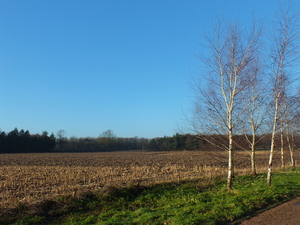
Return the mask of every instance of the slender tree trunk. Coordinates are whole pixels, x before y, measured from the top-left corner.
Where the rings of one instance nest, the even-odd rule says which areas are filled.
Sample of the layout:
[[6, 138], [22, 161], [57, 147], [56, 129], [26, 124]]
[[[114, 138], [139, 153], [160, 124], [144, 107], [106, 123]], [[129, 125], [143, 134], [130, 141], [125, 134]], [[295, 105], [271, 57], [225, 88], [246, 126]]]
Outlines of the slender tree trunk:
[[281, 167], [282, 169], [285, 168], [285, 164], [284, 149], [284, 138], [283, 129], [281, 126], [280, 130], [281, 144], [281, 152], [280, 150], [281, 154]]
[[256, 155], [255, 157], [256, 149], [256, 135], [255, 137], [256, 133], [254, 128], [253, 131], [252, 137], [251, 152], [251, 170], [253, 175], [256, 175], [256, 160], [255, 162]]
[[269, 158], [268, 170], [267, 175], [267, 185], [270, 186], [271, 186], [271, 182], [272, 168], [273, 157], [274, 151], [274, 135], [272, 132], [271, 146]]
[[277, 130], [278, 110], [278, 104], [279, 104], [278, 100], [279, 96], [276, 96], [275, 103], [275, 109], [273, 125], [271, 141], [271, 145], [269, 159], [268, 169], [267, 176], [267, 186], [271, 186], [271, 185], [272, 167], [274, 151], [275, 138], [276, 128]]
[[295, 166], [294, 153], [294, 132], [292, 132], [292, 138], [291, 153], [291, 163], [293, 168], [295, 168], [296, 164]]
[[229, 137], [229, 141], [228, 158], [228, 168], [227, 185], [227, 189], [231, 189], [232, 185], [233, 176], [234, 172], [233, 163], [233, 157], [232, 140], [232, 135], [230, 132]]
[[293, 140], [290, 140], [289, 133], [287, 130], [287, 140], [289, 148], [290, 154], [290, 158], [292, 167], [295, 168], [294, 152], [294, 145], [293, 147], [294, 143], [294, 134], [292, 131], [291, 139]]
[[227, 189], [231, 189], [232, 185], [232, 182], [234, 174], [234, 170], [233, 155], [233, 136], [232, 119], [232, 115], [231, 110], [229, 110], [228, 121], [229, 132], [228, 139], [229, 143], [228, 148], [228, 168], [227, 185]]

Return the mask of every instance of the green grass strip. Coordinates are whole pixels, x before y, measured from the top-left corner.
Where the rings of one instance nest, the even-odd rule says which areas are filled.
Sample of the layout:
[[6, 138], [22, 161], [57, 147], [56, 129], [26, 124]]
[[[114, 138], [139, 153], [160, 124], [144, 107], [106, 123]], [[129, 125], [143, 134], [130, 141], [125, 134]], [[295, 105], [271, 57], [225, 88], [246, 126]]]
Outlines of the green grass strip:
[[[93, 224], [113, 225], [122, 224], [193, 224], [227, 224], [240, 219], [255, 215], [259, 211], [270, 207], [288, 200], [299, 195], [300, 186], [299, 169], [291, 169], [274, 174], [271, 188], [266, 186], [266, 174], [254, 176], [239, 176], [234, 179], [232, 190], [226, 190], [226, 180], [221, 180], [207, 181], [195, 180], [178, 183], [170, 183], [151, 186], [146, 187], [136, 186], [120, 189], [114, 189], [105, 193], [103, 192], [86, 194], [77, 199], [71, 198], [60, 199], [45, 206], [44, 212], [39, 215], [32, 215], [20, 218], [13, 224], [63, 224], [67, 225], [72, 224], [80, 225]], [[1, 224], [6, 224], [4, 220], [0, 221]]]

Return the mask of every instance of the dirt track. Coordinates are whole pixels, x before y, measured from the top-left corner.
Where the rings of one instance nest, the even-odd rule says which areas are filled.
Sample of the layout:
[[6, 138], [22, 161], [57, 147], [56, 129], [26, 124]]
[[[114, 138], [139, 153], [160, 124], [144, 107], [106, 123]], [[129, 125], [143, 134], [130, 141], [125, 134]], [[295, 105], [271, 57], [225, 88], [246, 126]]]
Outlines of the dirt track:
[[300, 197], [297, 197], [297, 198], [264, 212], [252, 218], [241, 223], [241, 225], [257, 225], [255, 224], [264, 225], [293, 225], [300, 224]]

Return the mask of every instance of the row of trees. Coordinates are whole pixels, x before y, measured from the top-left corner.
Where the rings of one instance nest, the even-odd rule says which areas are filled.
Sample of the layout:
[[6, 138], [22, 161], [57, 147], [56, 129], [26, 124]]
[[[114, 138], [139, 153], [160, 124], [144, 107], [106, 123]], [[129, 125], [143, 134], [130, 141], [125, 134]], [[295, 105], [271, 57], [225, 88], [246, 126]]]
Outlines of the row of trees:
[[145, 138], [140, 138], [136, 137], [128, 138], [117, 137], [110, 129], [102, 133], [99, 137], [95, 138], [78, 138], [76, 137], [66, 138], [65, 135], [66, 134], [64, 130], [60, 130], [57, 134], [57, 144], [55, 150], [59, 151], [82, 152], [87, 151], [91, 152], [96, 151], [111, 151], [134, 150], [140, 150], [147, 149], [148, 144], [149, 140]]
[[23, 129], [19, 131], [16, 127], [15, 129], [10, 132], [6, 133], [4, 131], [0, 131], [0, 153], [19, 153], [42, 152], [80, 152], [103, 151], [135, 150], [140, 150], [147, 149], [148, 145], [149, 139], [136, 137], [130, 138], [124, 138], [118, 137], [110, 130], [104, 132], [97, 138], [79, 138], [75, 137], [67, 138], [65, 130], [61, 130], [57, 132], [56, 137], [53, 133], [49, 136], [47, 131], [43, 131], [42, 134], [31, 134], [28, 130], [24, 131]]
[[184, 134], [186, 135], [181, 135], [177, 133], [171, 137], [165, 136], [161, 138], [154, 138], [150, 140], [148, 145], [148, 149], [151, 150], [158, 151], [156, 150], [163, 151], [168, 151], [189, 150], [202, 150], [202, 144], [203, 140], [199, 139], [196, 135]]
[[[276, 136], [280, 136], [280, 146], [283, 168], [284, 164], [285, 140], [291, 154], [291, 164], [295, 165], [293, 158], [295, 136], [299, 130], [300, 112], [299, 92], [296, 88], [299, 81], [299, 77], [297, 68], [299, 64], [299, 36], [300, 32], [299, 13], [296, 6], [289, 1], [287, 5], [284, 1], [271, 21], [260, 22], [254, 18], [250, 26], [241, 25], [236, 21], [228, 21], [221, 19], [214, 25], [212, 34], [205, 37], [209, 53], [199, 57], [202, 66], [200, 77], [191, 83], [196, 95], [192, 117], [187, 118], [192, 130], [212, 145], [228, 152], [228, 166], [227, 189], [231, 188], [234, 175], [234, 154], [235, 136], [244, 135], [250, 147], [253, 171], [255, 174], [255, 153], [259, 139], [256, 138], [264, 133], [271, 133], [269, 145], [270, 153], [269, 157], [267, 183], [270, 187], [271, 183], [272, 165], [274, 153]], [[226, 141], [221, 143], [215, 140], [212, 134], [226, 136]]]
[[4, 131], [0, 131], [0, 153], [22, 153], [45, 152], [80, 152], [103, 151], [135, 150], [140, 150], [147, 149], [149, 140], [145, 138], [140, 138], [136, 137], [130, 138], [124, 138], [118, 137], [110, 130], [104, 132], [97, 138], [79, 138], [75, 137], [67, 138], [65, 130], [61, 130], [57, 132], [56, 137], [53, 133], [49, 136], [47, 131], [43, 131], [42, 134], [31, 134], [28, 130], [24, 131], [23, 129], [19, 130], [16, 128], [10, 132], [6, 133]]
[[[147, 146], [147, 150], [158, 151], [170, 151], [189, 150], [204, 151], [208, 152], [212, 154], [218, 152], [221, 148], [216, 147], [216, 142], [220, 146], [226, 146], [228, 142], [228, 136], [226, 135], [215, 134], [207, 135], [202, 135], [180, 134], [177, 133], [171, 137], [166, 136], [159, 138], [154, 138], [150, 140]], [[272, 137], [271, 133], [267, 134], [258, 135], [253, 138], [252, 135], [237, 135], [233, 136], [233, 145], [232, 147], [234, 152], [239, 151], [248, 151], [251, 146], [251, 143], [249, 143], [249, 140], [258, 140], [255, 146], [255, 150], [265, 150], [269, 148]], [[277, 134], [275, 137], [274, 145], [277, 150], [281, 148], [281, 135]], [[300, 146], [300, 136], [294, 136], [294, 146]], [[289, 142], [285, 140], [284, 147], [289, 149]], [[212, 145], [212, 139], [215, 142]], [[255, 169], [253, 172], [255, 175]]]
[[31, 135], [29, 131], [24, 131], [23, 129], [19, 131], [16, 127], [15, 129], [8, 133], [7, 134], [3, 131], [0, 132], [0, 152], [3, 153], [13, 153], [36, 152], [49, 152], [53, 151], [56, 144], [54, 135], [52, 134], [48, 137], [48, 132], [44, 131], [41, 135], [37, 134]]
[[[220, 145], [226, 144], [227, 140], [227, 135], [202, 135], [180, 134], [177, 133], [171, 137], [166, 136], [159, 138], [148, 139], [135, 137], [127, 138], [118, 137], [110, 130], [104, 132], [97, 138], [77, 138], [75, 137], [67, 138], [64, 130], [59, 131], [55, 137], [53, 133], [49, 136], [47, 131], [42, 132], [42, 134], [30, 134], [28, 130], [27, 131], [15, 129], [7, 134], [4, 131], [0, 132], [0, 152], [3, 153], [52, 152], [96, 152], [111, 151], [134, 150], [170, 151], [190, 150], [205, 151], [214, 151], [218, 150], [211, 140], [213, 140]], [[252, 135], [235, 135], [233, 138], [233, 150], [236, 151], [245, 150], [249, 149], [249, 140], [253, 139]], [[268, 148], [273, 134], [263, 134], [254, 138], [259, 140], [256, 145], [256, 150], [264, 150]], [[281, 135], [276, 135], [274, 145], [277, 149], [281, 147]], [[298, 135], [294, 137], [294, 145], [300, 146], [300, 139]], [[290, 142], [286, 141], [284, 147], [288, 147]]]

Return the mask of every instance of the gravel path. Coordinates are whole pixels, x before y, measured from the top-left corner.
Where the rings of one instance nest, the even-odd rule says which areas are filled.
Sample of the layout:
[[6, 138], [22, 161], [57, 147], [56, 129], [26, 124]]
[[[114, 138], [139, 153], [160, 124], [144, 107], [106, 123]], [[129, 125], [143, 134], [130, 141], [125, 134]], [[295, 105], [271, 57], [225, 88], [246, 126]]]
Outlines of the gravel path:
[[297, 198], [264, 212], [248, 220], [242, 222], [241, 225], [257, 225], [255, 224], [264, 225], [295, 225], [299, 224], [300, 225], [300, 197], [297, 197]]

